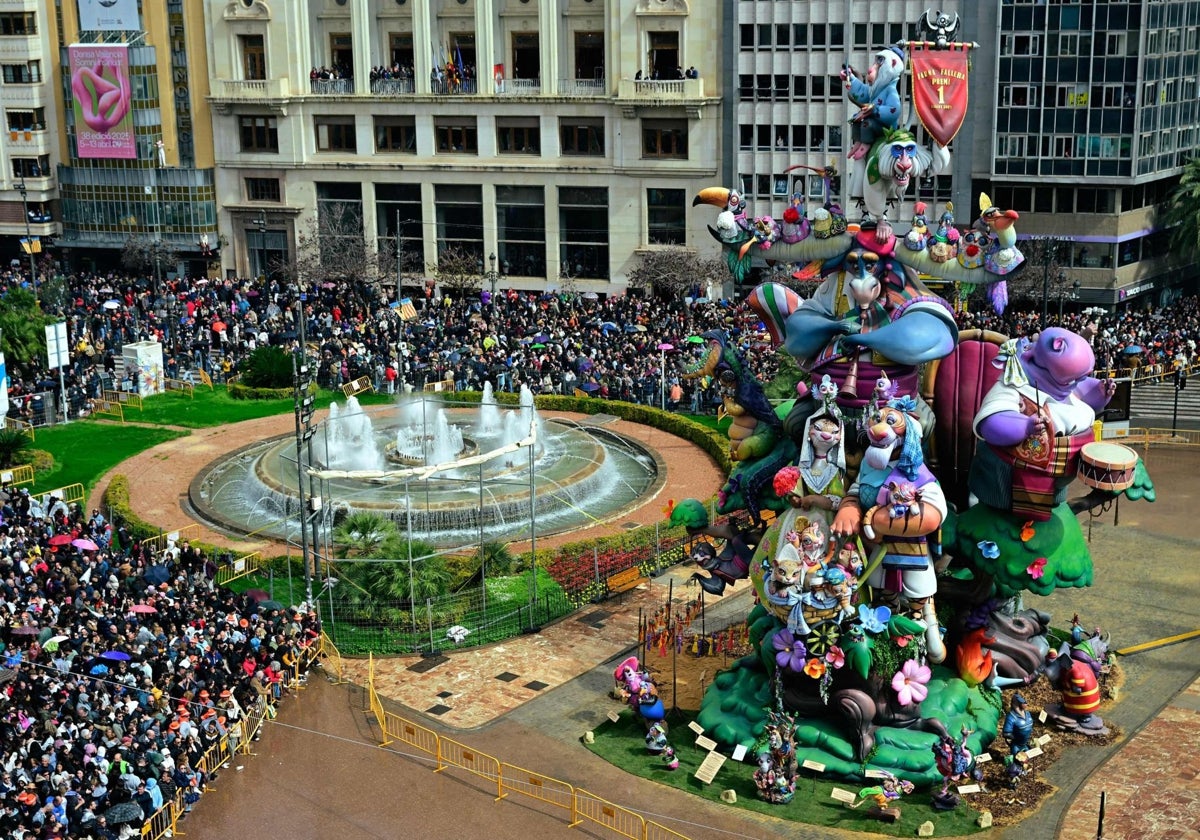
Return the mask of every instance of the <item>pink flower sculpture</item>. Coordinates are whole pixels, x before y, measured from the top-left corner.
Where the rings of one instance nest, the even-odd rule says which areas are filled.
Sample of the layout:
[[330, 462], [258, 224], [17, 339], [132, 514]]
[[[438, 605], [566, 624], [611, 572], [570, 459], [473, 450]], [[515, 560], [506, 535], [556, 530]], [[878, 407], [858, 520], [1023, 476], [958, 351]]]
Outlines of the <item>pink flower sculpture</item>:
[[1027, 567], [1026, 571], [1030, 576], [1031, 578], [1040, 579], [1044, 574], [1044, 570], [1047, 563], [1047, 558], [1043, 557], [1038, 557], [1031, 565]]
[[829, 648], [825, 655], [825, 662], [832, 668], [836, 670], [842, 668], [845, 663], [845, 656], [843, 651], [838, 646], [834, 645]]
[[929, 667], [919, 663], [915, 660], [907, 660], [898, 672], [894, 675], [891, 683], [898, 696], [898, 700], [902, 706], [919, 703], [927, 697], [928, 693], [927, 684], [931, 678], [931, 671]]

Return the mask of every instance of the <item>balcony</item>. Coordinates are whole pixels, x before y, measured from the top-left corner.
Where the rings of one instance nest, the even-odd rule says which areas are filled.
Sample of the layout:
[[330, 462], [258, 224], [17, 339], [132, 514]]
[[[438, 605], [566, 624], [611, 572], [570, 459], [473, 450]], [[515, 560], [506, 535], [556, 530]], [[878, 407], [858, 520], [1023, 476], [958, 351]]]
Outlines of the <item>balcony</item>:
[[431, 92], [435, 95], [472, 95], [478, 92], [475, 79], [465, 79], [454, 82], [444, 79], [440, 80], [431, 80]]
[[43, 51], [41, 41], [37, 33], [27, 35], [10, 35], [0, 36], [0, 63], [24, 63], [28, 61], [41, 59]]
[[564, 95], [571, 96], [607, 96], [607, 83], [605, 79], [561, 79], [559, 83], [559, 92]]
[[284, 77], [264, 80], [235, 80], [225, 79], [219, 80], [219, 86], [215, 94], [217, 98], [241, 101], [257, 101], [283, 98], [288, 95], [287, 91], [288, 79]]
[[537, 96], [541, 94], [541, 84], [540, 79], [506, 79], [497, 83], [496, 94], [503, 96]]
[[316, 95], [353, 95], [355, 91], [353, 79], [312, 79], [310, 82], [310, 93]]
[[54, 103], [53, 96], [49, 86], [39, 82], [33, 83], [8, 83], [0, 86], [0, 101], [7, 107], [12, 107], [29, 109], [46, 107]]
[[33, 157], [48, 154], [54, 144], [49, 132], [43, 129], [31, 130], [8, 130], [8, 149], [10, 154], [14, 156]]
[[401, 79], [393, 78], [380, 78], [371, 81], [371, 93], [380, 96], [397, 96], [410, 95], [415, 93], [414, 81], [410, 78]]
[[698, 117], [699, 109], [705, 98], [702, 79], [643, 80], [622, 78], [619, 83], [618, 95], [627, 116], [635, 116], [639, 108], [674, 107], [687, 107], [690, 117]]

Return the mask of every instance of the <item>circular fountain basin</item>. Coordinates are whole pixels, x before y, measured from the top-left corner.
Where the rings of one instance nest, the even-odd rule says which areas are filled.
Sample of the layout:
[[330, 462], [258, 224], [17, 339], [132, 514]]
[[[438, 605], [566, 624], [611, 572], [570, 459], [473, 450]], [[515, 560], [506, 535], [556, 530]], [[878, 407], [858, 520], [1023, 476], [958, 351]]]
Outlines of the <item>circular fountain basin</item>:
[[[305, 484], [305, 493], [322, 497], [322, 504], [338, 512], [371, 511], [392, 519], [402, 531], [438, 545], [458, 545], [483, 539], [503, 541], [529, 538], [531, 486], [537, 534], [559, 533], [597, 525], [636, 507], [659, 488], [663, 479], [662, 463], [653, 451], [605, 428], [545, 421], [534, 457], [532, 483], [528, 448], [510, 452], [482, 464], [450, 469], [423, 480], [382, 477], [378, 479], [332, 478]], [[190, 504], [200, 516], [228, 531], [287, 539], [298, 538], [299, 500], [295, 437], [282, 436], [253, 443], [208, 464], [192, 482], [189, 493]], [[491, 429], [478, 428], [478, 409], [443, 409], [455, 427], [471, 430], [457, 458], [492, 451], [511, 441], [495, 423]], [[369, 430], [357, 429], [356, 441], [384, 453], [382, 470], [396, 470], [399, 465], [388, 463], [399, 428], [390, 424], [386, 408], [374, 413]], [[315, 448], [321, 449], [319, 428]]]

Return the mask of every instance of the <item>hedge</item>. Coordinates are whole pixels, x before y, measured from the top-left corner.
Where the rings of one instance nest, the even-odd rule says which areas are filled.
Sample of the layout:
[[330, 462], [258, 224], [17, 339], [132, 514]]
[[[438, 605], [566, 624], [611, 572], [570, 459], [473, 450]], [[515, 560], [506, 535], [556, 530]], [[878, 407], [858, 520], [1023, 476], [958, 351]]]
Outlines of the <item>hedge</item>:
[[240, 400], [276, 400], [293, 398], [294, 393], [292, 388], [259, 388], [247, 386], [237, 383], [229, 383], [226, 388], [231, 399]]

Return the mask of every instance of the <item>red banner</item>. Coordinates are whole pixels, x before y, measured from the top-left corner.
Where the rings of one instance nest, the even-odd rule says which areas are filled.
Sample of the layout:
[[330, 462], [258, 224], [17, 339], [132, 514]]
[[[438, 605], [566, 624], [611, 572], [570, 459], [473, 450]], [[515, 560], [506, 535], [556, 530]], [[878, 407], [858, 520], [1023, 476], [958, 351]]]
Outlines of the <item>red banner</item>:
[[968, 104], [968, 46], [964, 44], [945, 49], [928, 49], [914, 44], [911, 53], [911, 73], [913, 102], [919, 118], [930, 135], [940, 146], [948, 146], [961, 127], [965, 118]]

